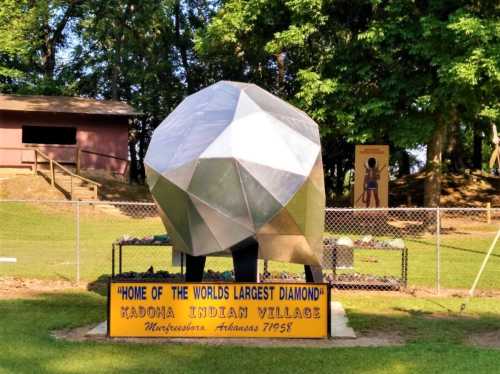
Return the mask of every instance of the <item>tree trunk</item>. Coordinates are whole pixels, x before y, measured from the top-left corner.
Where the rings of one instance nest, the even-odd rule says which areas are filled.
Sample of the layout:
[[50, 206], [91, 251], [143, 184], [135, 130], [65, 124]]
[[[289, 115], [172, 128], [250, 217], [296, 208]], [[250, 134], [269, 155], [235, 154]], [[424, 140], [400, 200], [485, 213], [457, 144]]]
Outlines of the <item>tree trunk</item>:
[[482, 169], [482, 146], [483, 136], [480, 122], [475, 121], [473, 128], [473, 150], [472, 165], [473, 169], [480, 170]]
[[335, 190], [334, 189], [335, 193], [337, 199], [341, 198], [343, 194], [344, 190], [344, 183], [346, 171], [343, 167], [342, 162], [343, 161], [339, 158], [336, 163]]
[[431, 139], [427, 146], [427, 161], [424, 188], [424, 205], [427, 207], [434, 207], [439, 206], [441, 190], [442, 168], [442, 156], [444, 148], [444, 144], [446, 133], [446, 124], [441, 116], [438, 116], [436, 122], [436, 126]]
[[465, 166], [463, 159], [463, 148], [462, 141], [458, 119], [458, 118], [450, 124], [447, 136], [448, 141], [447, 150], [447, 156], [450, 162], [449, 163], [450, 170], [454, 172], [460, 172], [464, 170]]
[[112, 67], [111, 86], [111, 99], [113, 100], [117, 100], [119, 99], [118, 94], [118, 65], [114, 62]]
[[112, 100], [119, 100], [119, 74], [121, 59], [121, 53], [123, 37], [123, 27], [119, 28], [120, 32], [119, 35], [115, 35], [115, 47], [113, 52], [111, 68], [111, 96]]
[[136, 151], [136, 141], [134, 140], [129, 140], [130, 165], [129, 168], [129, 181], [130, 183], [134, 182], [138, 182], [137, 152]]
[[54, 78], [55, 68], [55, 45], [50, 39], [46, 38], [45, 44], [42, 48], [42, 60], [44, 75], [47, 80], [51, 80]]
[[47, 80], [52, 80], [54, 77], [56, 62], [56, 52], [57, 46], [63, 42], [64, 38], [64, 30], [72, 17], [75, 16], [78, 6], [82, 4], [84, 0], [74, 0], [70, 1], [66, 10], [63, 14], [59, 21], [55, 26], [51, 27], [48, 19], [45, 28], [44, 40], [41, 51], [43, 56], [41, 56], [44, 74]]
[[127, 27], [127, 21], [133, 8], [133, 5], [127, 4], [124, 11], [118, 15], [116, 21], [113, 25], [113, 33], [112, 31], [114, 45], [110, 47], [110, 50], [113, 54], [111, 58], [112, 65], [111, 68], [111, 95], [113, 100], [119, 100], [122, 93], [120, 87], [120, 80], [121, 70], [120, 68], [122, 64], [122, 50], [124, 49], [125, 41], [125, 30]]
[[410, 174], [410, 157], [409, 153], [405, 150], [404, 149], [400, 151], [401, 156], [399, 161], [399, 165], [398, 176], [400, 178]]
[[145, 127], [146, 125], [144, 121], [141, 124], [141, 128], [139, 136], [139, 141], [138, 164], [138, 179], [142, 184], [145, 180], [145, 173], [144, 160], [147, 149], [146, 138], [146, 133]]
[[285, 66], [286, 54], [285, 52], [281, 52], [275, 55], [275, 56], [278, 68], [277, 74], [277, 80], [276, 84], [277, 88], [277, 92], [282, 93], [283, 93], [284, 87], [285, 76], [286, 68]]
[[187, 48], [184, 36], [180, 34], [183, 22], [183, 17], [180, 0], [176, 0], [174, 9], [175, 17], [175, 31], [176, 45], [180, 53], [181, 61], [185, 76], [187, 87], [188, 95], [194, 92], [193, 84], [191, 78], [190, 69], [187, 52]]

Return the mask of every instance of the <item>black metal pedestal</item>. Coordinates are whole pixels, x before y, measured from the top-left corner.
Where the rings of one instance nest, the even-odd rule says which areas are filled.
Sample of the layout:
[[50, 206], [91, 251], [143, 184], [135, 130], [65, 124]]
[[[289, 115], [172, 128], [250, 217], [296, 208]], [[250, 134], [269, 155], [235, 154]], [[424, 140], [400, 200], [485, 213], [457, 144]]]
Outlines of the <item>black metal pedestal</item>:
[[304, 265], [305, 274], [306, 282], [309, 283], [321, 283], [323, 282], [323, 278], [322, 267], [320, 266]]
[[233, 247], [232, 252], [233, 264], [236, 282], [257, 282], [258, 262], [258, 242], [252, 238], [239, 243]]
[[186, 267], [185, 282], [202, 282], [203, 276], [206, 260], [206, 256], [193, 256], [185, 254], [186, 263]]

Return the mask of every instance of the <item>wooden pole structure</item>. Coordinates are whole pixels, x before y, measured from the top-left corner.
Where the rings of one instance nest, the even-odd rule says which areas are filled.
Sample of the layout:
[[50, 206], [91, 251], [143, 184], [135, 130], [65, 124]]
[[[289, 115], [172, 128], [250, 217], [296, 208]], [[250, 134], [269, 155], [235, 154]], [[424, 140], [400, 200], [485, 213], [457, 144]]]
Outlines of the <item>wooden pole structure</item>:
[[36, 149], [32, 150], [34, 151], [34, 174], [37, 175], [38, 173], [38, 154]]
[[81, 150], [79, 145], [77, 145], [75, 151], [75, 155], [76, 173], [78, 175], [80, 175], [80, 164], [81, 154]]
[[491, 255], [500, 237], [500, 229], [499, 229], [482, 263], [478, 273], [477, 274], [473, 284], [464, 303], [461, 306], [460, 312], [464, 311], [468, 303], [470, 298], [474, 296], [477, 285], [482, 274]]
[[51, 186], [54, 187], [55, 185], [55, 172], [54, 168], [53, 161], [54, 160], [50, 159], [50, 166], [51, 182]]
[[495, 124], [491, 123], [492, 129], [492, 134], [493, 132], [492, 141], [493, 145], [494, 143], [494, 148], [490, 159], [489, 164], [490, 169], [493, 169], [496, 161], [498, 169], [498, 172], [500, 172], [500, 138], [499, 138]]

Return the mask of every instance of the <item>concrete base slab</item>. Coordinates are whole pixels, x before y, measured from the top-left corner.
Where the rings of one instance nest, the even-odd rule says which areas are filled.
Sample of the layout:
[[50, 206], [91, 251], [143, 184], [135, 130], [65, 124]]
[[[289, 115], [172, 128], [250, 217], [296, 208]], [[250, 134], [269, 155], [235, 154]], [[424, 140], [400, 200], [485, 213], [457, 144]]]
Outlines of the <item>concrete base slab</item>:
[[348, 319], [346, 315], [345, 311], [341, 303], [335, 301], [331, 303], [331, 332], [332, 338], [356, 338], [356, 334], [352, 328], [348, 326]]
[[103, 336], [103, 337], [107, 335], [107, 321], [106, 321], [99, 323], [99, 324], [91, 329], [87, 332], [86, 331], [85, 336], [95, 336], [93, 337]]

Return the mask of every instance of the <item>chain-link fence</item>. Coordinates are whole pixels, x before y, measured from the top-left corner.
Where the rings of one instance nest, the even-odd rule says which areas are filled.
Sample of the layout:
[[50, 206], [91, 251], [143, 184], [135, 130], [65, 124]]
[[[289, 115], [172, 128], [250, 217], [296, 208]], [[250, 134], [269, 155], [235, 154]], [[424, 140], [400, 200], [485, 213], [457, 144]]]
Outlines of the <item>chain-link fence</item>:
[[[424, 290], [462, 295], [471, 284], [500, 225], [500, 209], [474, 208], [405, 208], [371, 209], [327, 208], [325, 214], [325, 232], [323, 266], [324, 279], [337, 289], [352, 292], [359, 290]], [[165, 230], [153, 203], [50, 201], [0, 201], [0, 274], [32, 278], [63, 279], [90, 283], [106, 279], [112, 272], [112, 262], [116, 271], [131, 276], [165, 276], [181, 279], [184, 261], [172, 253], [172, 247], [166, 243]], [[259, 260], [260, 281], [300, 281], [304, 279], [304, 269], [301, 265]], [[478, 288], [483, 293], [500, 292], [500, 244], [490, 258]], [[206, 268], [206, 280], [232, 280], [232, 260], [230, 256], [207, 257]], [[15, 263], [2, 263], [1, 257], [17, 258]], [[112, 249], [113, 242], [115, 246], [114, 257]]]
[[[387, 289], [416, 288], [438, 292], [443, 288], [456, 294], [460, 294], [471, 285], [489, 246], [500, 226], [500, 209], [464, 208], [392, 208], [367, 210], [351, 209], [326, 209], [326, 235], [332, 237], [333, 249], [325, 251], [326, 260], [325, 269], [331, 268], [332, 272], [328, 279], [336, 288], [353, 289]], [[499, 275], [500, 254], [498, 250], [491, 258], [481, 281], [481, 288], [485, 290], [500, 290], [500, 279]]]

